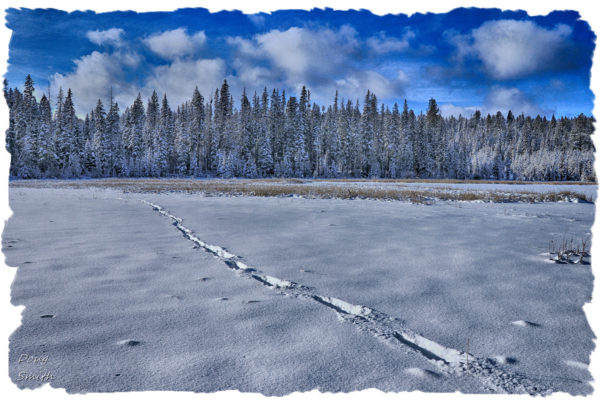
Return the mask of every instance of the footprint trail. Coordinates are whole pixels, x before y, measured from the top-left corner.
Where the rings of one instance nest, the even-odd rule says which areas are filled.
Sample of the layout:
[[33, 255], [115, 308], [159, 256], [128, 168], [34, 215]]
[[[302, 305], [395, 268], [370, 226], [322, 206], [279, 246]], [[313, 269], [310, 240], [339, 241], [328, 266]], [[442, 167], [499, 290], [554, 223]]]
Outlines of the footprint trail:
[[314, 302], [334, 310], [342, 320], [352, 324], [359, 330], [370, 334], [384, 341], [397, 351], [414, 351], [429, 360], [442, 374], [460, 376], [466, 375], [478, 378], [484, 387], [492, 392], [515, 394], [545, 395], [553, 392], [550, 387], [527, 377], [523, 374], [506, 371], [494, 358], [477, 357], [443, 345], [422, 336], [411, 330], [397, 318], [388, 315], [380, 311], [361, 305], [352, 304], [340, 299], [321, 295], [313, 288], [294, 282], [269, 275], [242, 262], [238, 256], [219, 246], [207, 243], [194, 235], [193, 231], [183, 225], [183, 220], [167, 211], [161, 206], [145, 200], [141, 200], [155, 211], [171, 220], [173, 224], [186, 238], [204, 250], [218, 258], [230, 269], [236, 271], [239, 275], [256, 281], [270, 288], [276, 289], [285, 295]]

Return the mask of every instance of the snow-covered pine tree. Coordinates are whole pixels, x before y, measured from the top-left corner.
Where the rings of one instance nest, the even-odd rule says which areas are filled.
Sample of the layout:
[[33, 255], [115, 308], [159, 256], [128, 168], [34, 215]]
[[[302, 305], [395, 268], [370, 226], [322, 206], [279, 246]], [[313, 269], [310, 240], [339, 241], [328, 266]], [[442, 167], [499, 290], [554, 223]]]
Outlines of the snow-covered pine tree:
[[57, 167], [57, 158], [54, 137], [53, 138], [52, 113], [50, 103], [44, 93], [40, 101], [39, 124], [39, 134], [38, 136], [39, 144], [38, 163], [42, 177], [51, 177], [60, 176], [60, 173]]
[[106, 177], [110, 168], [109, 164], [110, 154], [107, 152], [111, 151], [107, 145], [108, 139], [106, 124], [106, 115], [102, 101], [98, 99], [93, 115], [94, 119], [92, 138], [92, 152], [94, 160], [95, 171], [93, 171], [94, 176], [99, 177]]
[[152, 175], [155, 176], [163, 176], [171, 172], [172, 162], [173, 127], [172, 111], [169, 106], [166, 94], [164, 94], [161, 105], [158, 126], [158, 128], [155, 133], [153, 145], [154, 153], [154, 159]]
[[205, 110], [204, 98], [196, 87], [193, 93], [190, 108], [190, 116], [189, 131], [192, 157], [192, 167], [194, 176], [199, 176], [208, 172], [207, 170], [209, 154], [210, 143], [207, 139]]
[[14, 132], [14, 146], [16, 151], [15, 164], [15, 168], [18, 177], [25, 178], [38, 178], [40, 173], [38, 164], [39, 152], [38, 134], [39, 130], [38, 104], [33, 94], [35, 90], [33, 80], [30, 75], [27, 75], [24, 87], [22, 100], [16, 104], [16, 128]]
[[[81, 137], [80, 122], [76, 114], [73, 99], [73, 93], [69, 87], [62, 108], [62, 123], [60, 124], [62, 128], [62, 133], [59, 142], [59, 151], [61, 155], [62, 165], [63, 170], [62, 175], [66, 177], [77, 177], [81, 175], [82, 171], [81, 161], [79, 149], [81, 148]], [[118, 120], [118, 109], [116, 116]]]
[[119, 108], [118, 103], [114, 102], [111, 94], [109, 112], [106, 118], [106, 141], [105, 145], [108, 162], [108, 176], [118, 176], [122, 174], [125, 167], [121, 126], [120, 127]]
[[129, 176], [142, 176], [144, 171], [142, 162], [144, 153], [144, 136], [145, 114], [144, 107], [140, 92], [138, 94], [131, 107], [128, 107], [125, 114], [123, 130], [124, 162]]
[[159, 102], [157, 93], [154, 90], [148, 102], [146, 109], [146, 116], [144, 130], [143, 140], [142, 140], [144, 151], [143, 159], [142, 163], [143, 173], [146, 176], [157, 176], [158, 165], [156, 165], [155, 152], [156, 152], [155, 147], [156, 138], [158, 135], [160, 114], [159, 113]]

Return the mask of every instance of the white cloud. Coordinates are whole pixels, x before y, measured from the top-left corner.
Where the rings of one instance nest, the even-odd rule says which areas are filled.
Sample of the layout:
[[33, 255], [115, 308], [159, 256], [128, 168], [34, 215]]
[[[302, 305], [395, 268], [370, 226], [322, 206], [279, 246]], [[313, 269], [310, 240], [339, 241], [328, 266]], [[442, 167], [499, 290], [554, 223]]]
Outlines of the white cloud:
[[274, 87], [272, 86], [277, 86], [271, 71], [267, 68], [259, 66], [254, 66], [234, 61], [234, 68], [236, 68], [237, 73], [237, 77], [239, 80], [241, 85], [248, 88], [259, 88], [265, 86]]
[[273, 30], [267, 33], [256, 36], [255, 40], [259, 52], [265, 55], [272, 63], [274, 67], [279, 69], [287, 75], [288, 83], [293, 86], [310, 83], [316, 81], [327, 79], [339, 69], [346, 66], [349, 57], [359, 49], [359, 43], [356, 37], [356, 31], [348, 26], [343, 26], [338, 30], [324, 29], [312, 30], [305, 28], [292, 27], [285, 31]]
[[184, 28], [178, 28], [176, 29], [167, 31], [149, 36], [148, 38], [144, 39], [144, 43], [156, 54], [165, 59], [171, 60], [192, 55], [206, 42], [206, 36], [203, 30], [192, 35], [188, 35]]
[[292, 27], [284, 31], [272, 30], [249, 39], [234, 37], [227, 38], [227, 43], [235, 49], [232, 64], [237, 79], [235, 83], [250, 89], [260, 89], [265, 86], [291, 89], [298, 92], [304, 84], [311, 90], [313, 100], [321, 102], [331, 101], [337, 88], [340, 96], [347, 98], [362, 98], [369, 89], [381, 99], [389, 99], [403, 94], [409, 79], [403, 71], [396, 69], [395, 76], [390, 77], [374, 71], [365, 69], [365, 50], [387, 52], [406, 48], [402, 41], [408, 41], [414, 33], [407, 31], [402, 40], [387, 38], [383, 33], [368, 42], [359, 40], [357, 33], [352, 27], [345, 25], [336, 30], [325, 28]]
[[375, 94], [380, 99], [385, 99], [396, 98], [403, 95], [406, 82], [406, 77], [401, 71], [395, 79], [390, 79], [374, 71], [368, 70], [351, 71], [343, 78], [335, 81], [335, 88], [332, 88], [333, 91], [338, 90], [341, 97], [363, 99], [368, 90]]
[[408, 83], [410, 79], [408, 75], [402, 70], [398, 70], [396, 75], [396, 79], [404, 84], [408, 84]]
[[471, 117], [476, 110], [480, 110], [483, 116], [489, 114], [495, 115], [499, 110], [505, 117], [510, 109], [514, 115], [524, 114], [531, 116], [546, 115], [550, 112], [541, 108], [526, 94], [517, 88], [511, 87], [492, 86], [484, 99], [482, 104], [475, 106], [460, 106], [449, 103], [439, 105], [442, 116], [448, 116], [452, 115], [456, 117], [461, 114], [464, 117]]
[[126, 66], [132, 68], [139, 66], [142, 59], [138, 54], [128, 51], [119, 51], [114, 53], [113, 52], [113, 56], [118, 58], [121, 63]]
[[441, 115], [445, 117], [453, 116], [457, 117], [461, 115], [468, 118], [472, 116], [477, 109], [477, 107], [472, 106], [462, 107], [464, 106], [459, 106], [452, 104], [447, 103], [439, 106]]
[[248, 19], [252, 22], [251, 23], [257, 27], [261, 27], [264, 26], [265, 22], [265, 18], [264, 15], [260, 14], [252, 14], [248, 15]]
[[408, 29], [400, 39], [393, 37], [387, 37], [384, 32], [380, 32], [375, 36], [370, 37], [366, 42], [369, 49], [373, 52], [378, 55], [394, 52], [403, 52], [410, 48], [410, 44], [409, 41], [415, 37], [415, 33]]
[[233, 48], [231, 65], [236, 75], [239, 85], [248, 89], [256, 89], [264, 86], [275, 87], [284, 83], [285, 79], [284, 75], [281, 71], [277, 71], [264, 65], [267, 60], [267, 55], [259, 46], [255, 41], [238, 37], [226, 37], [227, 44]]
[[[402, 95], [409, 79], [401, 69], [388, 66], [386, 74], [368, 69], [362, 61], [366, 55], [366, 41], [360, 41], [355, 30], [347, 25], [338, 29], [293, 27], [285, 31], [274, 30], [248, 39], [237, 37], [226, 38], [226, 42], [234, 49], [231, 60], [198, 58], [198, 51], [207, 39], [203, 31], [192, 36], [182, 28], [159, 33], [144, 39], [143, 43], [167, 61], [166, 65], [152, 65], [151, 61], [132, 51], [132, 47], [123, 41], [121, 46], [111, 51], [101, 52], [96, 51], [74, 61], [76, 67], [71, 73], [57, 74], [52, 78], [53, 92], [60, 86], [73, 89], [78, 111], [84, 113], [94, 108], [98, 97], [107, 102], [111, 86], [122, 109], [131, 104], [138, 92], [147, 98], [154, 89], [161, 95], [166, 93], [170, 103], [174, 108], [183, 102], [189, 100], [196, 85], [204, 96], [209, 97], [227, 78], [234, 96], [238, 96], [245, 86], [249, 93], [255, 90], [262, 91], [262, 87], [285, 89], [297, 95], [302, 85], [307, 85], [313, 94], [313, 100], [320, 102], [331, 101], [336, 89], [346, 98], [363, 98], [367, 90], [371, 90], [381, 99], [390, 99]], [[382, 33], [374, 43], [384, 51], [400, 48], [398, 43], [383, 45], [385, 37]], [[107, 40], [120, 40], [121, 33], [111, 35], [105, 34], [104, 39], [94, 38], [103, 43]]]
[[257, 59], [264, 58], [265, 56], [264, 52], [260, 49], [254, 41], [240, 37], [226, 37], [226, 43], [235, 49], [236, 55], [235, 59]]
[[561, 53], [567, 46], [573, 29], [563, 24], [558, 24], [552, 29], [547, 29], [538, 25], [531, 21], [500, 20], [498, 21], [488, 21], [467, 35], [450, 35], [450, 40], [456, 47], [458, 60], [473, 55], [481, 60], [488, 75], [494, 78], [503, 80], [516, 78], [553, 68], [557, 63], [561, 63]]
[[[121, 51], [106, 53], [95, 51], [90, 54], [75, 60], [76, 67], [73, 72], [66, 74], [55, 74], [51, 79], [51, 91], [56, 94], [61, 86], [65, 92], [69, 87], [73, 90], [76, 109], [81, 114], [87, 113], [94, 108], [99, 98], [105, 103], [105, 110], [112, 89], [115, 101], [119, 103], [121, 110], [130, 105], [139, 92], [147, 99], [154, 89], [161, 96], [166, 93], [172, 109], [191, 98], [195, 85], [208, 98], [221, 84], [226, 75], [226, 69], [225, 62], [221, 59], [207, 59], [191, 60], [177, 59], [167, 65], [154, 66], [147, 63], [138, 54]], [[142, 69], [147, 76], [142, 86], [130, 79], [132, 74], [141, 73]]]
[[221, 59], [182, 60], [178, 59], [169, 65], [158, 66], [152, 69], [151, 73], [144, 86], [142, 92], [145, 96], [149, 96], [152, 90], [156, 90], [159, 95], [166, 93], [170, 104], [172, 108], [190, 99], [194, 89], [197, 85], [202, 94], [206, 97], [211, 96], [214, 90], [221, 86], [222, 82], [226, 75], [226, 69], [225, 62]]
[[62, 87], [65, 92], [68, 88], [72, 89], [76, 108], [79, 113], [85, 114], [94, 108], [99, 97], [104, 101], [109, 98], [111, 87], [115, 96], [115, 100], [122, 106], [131, 102], [136, 92], [134, 87], [125, 79], [125, 73], [122, 66], [131, 61], [137, 56], [127, 53], [118, 53], [108, 54], [95, 51], [90, 54], [75, 60], [76, 67], [73, 72], [65, 75], [58, 73], [51, 78], [51, 88], [53, 93], [58, 93], [58, 89]]
[[104, 44], [119, 46], [123, 44], [121, 36], [124, 32], [124, 30], [120, 28], [111, 28], [107, 30], [100, 30], [88, 31], [85, 36], [93, 43], [100, 45], [106, 45]]
[[497, 86], [493, 86], [487, 95], [484, 103], [486, 113], [495, 113], [500, 110], [505, 116], [510, 109], [515, 114], [523, 113], [527, 115], [535, 116], [539, 114], [545, 114], [544, 110], [537, 106], [533, 100], [520, 90], [516, 88], [509, 88]]

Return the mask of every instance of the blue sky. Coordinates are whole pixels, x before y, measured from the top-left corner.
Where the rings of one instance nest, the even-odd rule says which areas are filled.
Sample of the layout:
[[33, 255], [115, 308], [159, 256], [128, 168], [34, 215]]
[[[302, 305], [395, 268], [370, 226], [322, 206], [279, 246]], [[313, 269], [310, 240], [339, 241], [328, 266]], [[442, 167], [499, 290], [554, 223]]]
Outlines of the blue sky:
[[95, 13], [90, 11], [69, 13], [56, 10], [8, 9], [6, 26], [13, 31], [9, 49], [9, 67], [5, 75], [11, 86], [21, 86], [26, 74], [31, 73], [39, 94], [49, 87], [54, 95], [60, 87], [73, 89], [78, 113], [87, 113], [99, 98], [108, 99], [111, 90], [122, 108], [130, 104], [139, 91], [146, 98], [154, 89], [161, 94], [166, 92], [172, 108], [190, 98], [196, 85], [206, 98], [227, 78], [237, 102], [242, 90], [262, 92], [263, 87], [284, 89], [295, 96], [304, 84], [311, 90], [312, 100], [322, 104], [330, 104], [337, 89], [341, 98], [363, 101], [367, 88], [374, 92], [380, 101], [390, 105], [407, 99], [410, 107], [418, 111], [424, 110], [431, 96], [438, 101], [443, 114], [469, 115], [476, 109], [492, 113], [511, 109], [516, 113], [572, 116], [581, 113], [591, 115], [594, 98], [589, 86], [595, 36], [588, 24], [574, 11], [556, 11], [544, 16], [529, 17], [526, 12], [468, 8], [457, 9], [445, 14], [375, 15], [368, 11], [292, 10], [250, 15], [239, 12], [211, 13], [204, 9], [183, 9], [171, 12], [138, 13], [132, 12]]

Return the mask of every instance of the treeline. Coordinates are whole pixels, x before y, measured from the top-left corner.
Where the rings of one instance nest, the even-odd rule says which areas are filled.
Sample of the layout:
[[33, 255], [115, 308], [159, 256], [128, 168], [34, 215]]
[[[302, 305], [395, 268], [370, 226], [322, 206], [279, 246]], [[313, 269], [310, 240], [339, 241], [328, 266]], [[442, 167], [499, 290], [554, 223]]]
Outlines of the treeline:
[[10, 175], [14, 177], [28, 178], [204, 176], [235, 177], [305, 177], [428, 178], [532, 180], [595, 180], [593, 165], [594, 147], [591, 138], [594, 120], [582, 114], [575, 118], [550, 118], [498, 113], [484, 116], [477, 110], [471, 117], [442, 117], [435, 100], [431, 99], [426, 113], [415, 114], [404, 101], [403, 107], [378, 104], [375, 94], [367, 92], [363, 103], [339, 100], [336, 94], [332, 104], [326, 107], [311, 103], [309, 90], [303, 88], [299, 98], [274, 90], [248, 96], [244, 90], [236, 109], [227, 81], [207, 99], [196, 89], [189, 101], [172, 110], [165, 94], [160, 100], [155, 91], [145, 105], [140, 95], [122, 112], [112, 98], [106, 106], [101, 101], [82, 119], [77, 116], [71, 90], [58, 92], [54, 108], [45, 93], [37, 102], [31, 77], [27, 75], [23, 92], [4, 83], [4, 95], [10, 110], [9, 128], [6, 132], [6, 146], [11, 155]]

